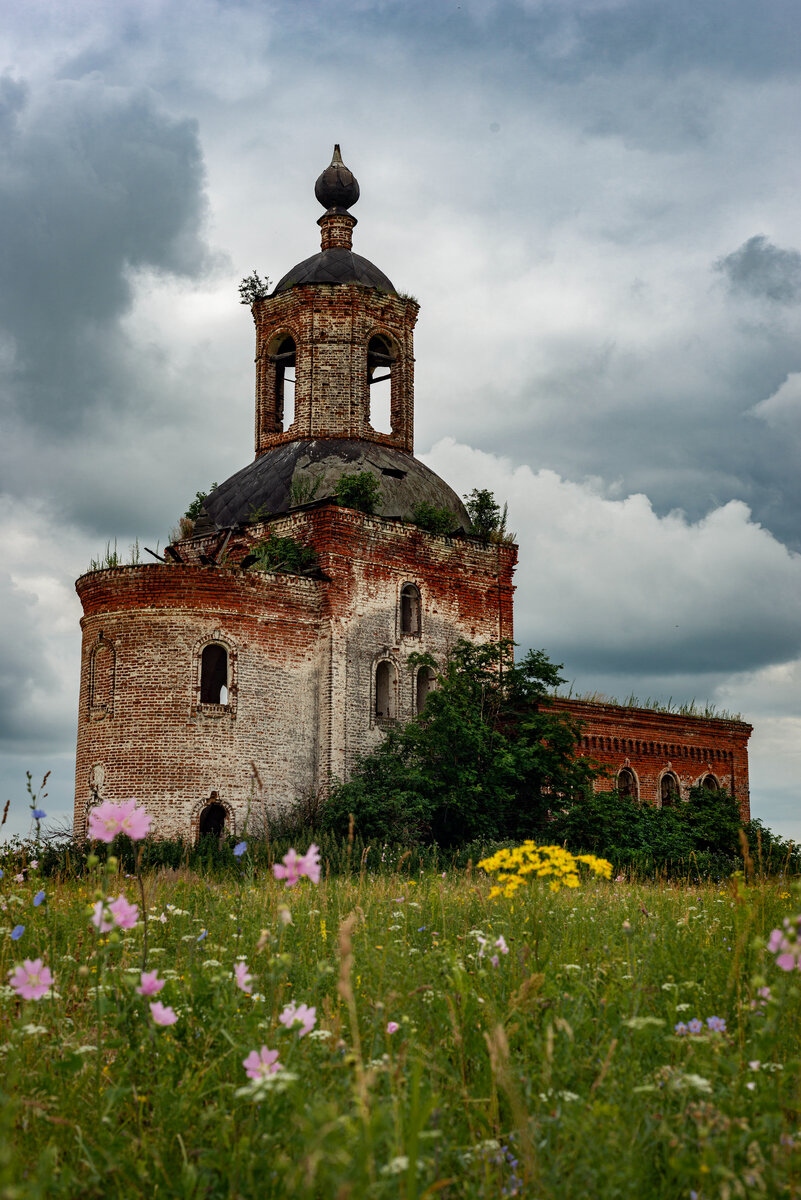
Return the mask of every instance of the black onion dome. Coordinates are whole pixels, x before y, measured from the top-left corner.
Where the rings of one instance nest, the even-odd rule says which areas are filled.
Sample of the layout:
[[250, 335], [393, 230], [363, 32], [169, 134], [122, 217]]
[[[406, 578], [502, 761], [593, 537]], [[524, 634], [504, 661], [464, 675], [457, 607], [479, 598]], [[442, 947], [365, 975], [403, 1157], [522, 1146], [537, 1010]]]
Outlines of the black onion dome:
[[[394, 448], [363, 440], [344, 439], [302, 439], [280, 444], [268, 451], [224, 482], [205, 499], [203, 506], [207, 518], [220, 529], [244, 524], [258, 516], [262, 519], [283, 514], [299, 504], [332, 496], [337, 482], [342, 475], [365, 471], [373, 472], [380, 484], [382, 496], [377, 515], [388, 518], [412, 520], [415, 506], [424, 502], [453, 513], [453, 531], [470, 529], [469, 519], [460, 498], [442, 479], [412, 455]], [[207, 521], [201, 517], [197, 529], [201, 532]]]
[[336, 284], [356, 283], [394, 293], [396, 289], [386, 275], [369, 260], [343, 247], [337, 247], [317, 253], [294, 267], [278, 282], [272, 294], [276, 295], [298, 286], [321, 283]]
[[344, 164], [341, 157], [339, 144], [335, 144], [331, 163], [319, 177], [315, 185], [315, 195], [321, 205], [328, 210], [334, 209], [345, 211], [358, 201], [360, 193], [359, 185], [353, 174]]

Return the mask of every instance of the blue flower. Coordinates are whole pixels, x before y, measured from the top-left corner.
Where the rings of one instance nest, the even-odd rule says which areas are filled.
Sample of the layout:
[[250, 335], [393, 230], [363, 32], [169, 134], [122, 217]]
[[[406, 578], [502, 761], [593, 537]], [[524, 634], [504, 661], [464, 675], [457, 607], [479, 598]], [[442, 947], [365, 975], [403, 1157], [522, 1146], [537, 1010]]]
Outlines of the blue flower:
[[45, 811], [34, 807], [33, 812], [33, 818], [38, 821], [44, 819], [47, 815]]
[[201, 931], [201, 932], [197, 939], [197, 942], [200, 942], [208, 936], [208, 931], [205, 929]]
[[25, 925], [16, 925], [12, 931], [11, 935], [11, 939], [15, 941], [19, 940], [23, 934], [25, 929]]
[[39, 890], [34, 897], [33, 902], [34, 907], [37, 907], [41, 905], [45, 898], [45, 894], [44, 890]]
[[247, 848], [247, 841], [242, 841], [237, 844], [234, 848], [233, 853], [237, 858], [241, 857], [245, 852]]

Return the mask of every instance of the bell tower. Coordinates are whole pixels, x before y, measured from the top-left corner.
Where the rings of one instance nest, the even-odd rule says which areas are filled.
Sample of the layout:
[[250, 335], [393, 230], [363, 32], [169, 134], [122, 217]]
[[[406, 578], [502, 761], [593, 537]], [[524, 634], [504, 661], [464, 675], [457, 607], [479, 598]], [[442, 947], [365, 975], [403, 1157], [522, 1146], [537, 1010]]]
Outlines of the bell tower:
[[[352, 234], [357, 221], [349, 211], [360, 195], [359, 183], [343, 162], [337, 144], [331, 163], [315, 182], [315, 194], [325, 211], [318, 221], [321, 231], [321, 251], [285, 273], [270, 296], [254, 301], [257, 370], [255, 448], [257, 457], [274, 447], [300, 439], [360, 439], [413, 454], [414, 361], [413, 332], [419, 309], [415, 300], [399, 294], [390, 280], [371, 262], [352, 251]], [[375, 398], [380, 387], [389, 389], [389, 428], [379, 428]]]

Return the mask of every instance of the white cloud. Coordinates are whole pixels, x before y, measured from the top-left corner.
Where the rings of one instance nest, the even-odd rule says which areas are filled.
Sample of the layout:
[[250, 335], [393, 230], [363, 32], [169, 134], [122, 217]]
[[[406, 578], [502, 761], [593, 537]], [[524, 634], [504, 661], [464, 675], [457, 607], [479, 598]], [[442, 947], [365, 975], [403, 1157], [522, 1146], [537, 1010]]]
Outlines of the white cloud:
[[609, 498], [597, 482], [573, 483], [548, 470], [532, 471], [527, 465], [514, 469], [508, 460], [444, 439], [424, 459], [463, 494], [475, 487], [488, 487], [509, 503], [509, 522], [521, 544], [515, 619], [520, 638], [557, 647], [558, 657], [572, 649], [571, 659], [588, 669], [664, 675], [729, 671], [784, 660], [801, 652], [801, 620], [795, 600], [801, 588], [801, 560], [752, 519], [746, 505], [733, 500], [694, 523], [678, 510], [660, 518], [645, 495]]

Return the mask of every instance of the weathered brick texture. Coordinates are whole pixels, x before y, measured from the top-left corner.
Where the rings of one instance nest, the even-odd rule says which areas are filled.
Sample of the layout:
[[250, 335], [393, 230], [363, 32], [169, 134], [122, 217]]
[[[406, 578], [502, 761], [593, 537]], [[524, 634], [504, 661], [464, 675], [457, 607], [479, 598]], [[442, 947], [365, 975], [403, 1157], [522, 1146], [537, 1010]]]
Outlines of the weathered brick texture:
[[[257, 302], [252, 306], [257, 334], [256, 428], [255, 439], [257, 455], [277, 445], [300, 438], [357, 438], [413, 452], [414, 330], [419, 308], [416, 301], [355, 284], [318, 284], [301, 286]], [[370, 387], [368, 369], [368, 347], [372, 337], [384, 337], [395, 360], [387, 368], [391, 375], [391, 433], [377, 432], [370, 423]], [[284, 429], [277, 374], [282, 364], [275, 358], [287, 338], [292, 338], [296, 348], [294, 418], [290, 426]]]
[[[242, 828], [250, 801], [256, 821], [296, 802], [300, 796], [348, 774], [357, 756], [377, 743], [390, 723], [406, 719], [415, 712], [417, 680], [406, 664], [411, 651], [428, 651], [441, 658], [459, 636], [483, 640], [512, 636], [512, 576], [516, 555], [514, 546], [484, 546], [473, 538], [439, 538], [404, 524], [366, 516], [328, 501], [270, 523], [280, 535], [291, 533], [317, 547], [321, 580], [193, 563], [129, 567], [86, 574], [76, 584], [84, 608], [82, 670], [76, 775], [76, 828], [81, 831], [101, 778], [103, 797], [119, 801], [133, 795], [144, 801], [161, 834], [195, 834], [200, 813], [213, 800], [225, 806], [231, 831]], [[213, 642], [227, 647], [229, 666], [228, 703], [204, 705], [200, 703], [200, 660], [203, 647]], [[420, 632], [402, 633], [400, 589], [410, 583], [418, 587], [420, 602]], [[381, 660], [392, 664], [392, 717], [376, 715], [376, 669]], [[106, 671], [102, 705], [93, 686], [98, 656], [113, 664], [113, 688]], [[234, 557], [266, 531], [259, 525], [231, 545]], [[179, 543], [184, 556], [201, 554], [204, 541]], [[264, 789], [253, 793], [253, 763]]]
[[744, 821], [750, 819], [750, 802], [747, 745], [753, 726], [738, 720], [701, 718], [608, 704], [587, 703], [569, 699], [555, 700], [555, 708], [571, 713], [584, 724], [580, 752], [602, 764], [609, 774], [596, 783], [596, 790], [603, 791], [615, 786], [619, 773], [627, 767], [634, 774], [638, 799], [661, 805], [663, 779], [667, 774], [676, 777], [680, 799], [686, 799], [690, 788], [700, 784], [711, 776], [718, 786], [728, 788], [737, 801]]

